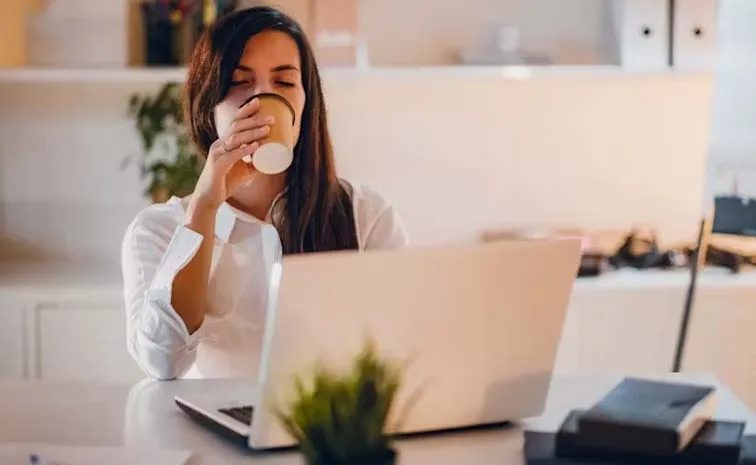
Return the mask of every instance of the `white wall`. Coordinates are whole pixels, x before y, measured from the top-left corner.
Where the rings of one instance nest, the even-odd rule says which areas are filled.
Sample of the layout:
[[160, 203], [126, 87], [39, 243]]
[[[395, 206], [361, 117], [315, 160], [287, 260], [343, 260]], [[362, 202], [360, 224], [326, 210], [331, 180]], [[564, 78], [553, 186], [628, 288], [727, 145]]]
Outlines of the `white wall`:
[[[522, 82], [494, 76], [420, 74], [360, 76], [340, 73], [326, 75], [329, 114], [340, 167], [344, 175], [376, 186], [394, 201], [405, 217], [413, 237], [420, 243], [473, 239], [485, 228], [543, 223], [625, 228], [639, 222], [657, 224], [665, 240], [689, 236], [696, 224], [709, 124], [709, 78], [704, 76], [622, 77], [540, 77]], [[139, 147], [125, 114], [129, 86], [60, 85], [0, 86], [0, 198], [4, 204], [6, 234], [38, 245], [50, 252], [116, 257], [116, 247], [124, 226], [142, 204], [141, 188], [134, 171], [120, 171], [119, 162]]]
[[413, 235], [425, 242], [474, 238], [483, 228], [537, 224], [574, 224], [587, 227], [626, 228], [637, 222], [656, 224], [665, 240], [686, 239], [696, 225], [708, 137], [710, 80], [704, 76], [654, 77], [542, 77], [527, 81], [514, 81], [493, 77], [417, 77], [400, 79], [372, 78], [329, 89], [332, 124], [343, 171], [379, 186], [403, 209]]
[[723, 0], [721, 7], [720, 58], [716, 78], [712, 128], [711, 151], [710, 159], [712, 190], [729, 192], [736, 180], [741, 194], [752, 196], [756, 196], [756, 62], [753, 57], [756, 52], [756, 28], [753, 23], [756, 16], [756, 2], [749, 0]]
[[[15, 247], [24, 244], [38, 250], [15, 250], [24, 253], [32, 252], [47, 255], [105, 255], [113, 259], [119, 238], [133, 213], [142, 203], [140, 197], [141, 187], [135, 170], [125, 172], [120, 169], [121, 160], [139, 150], [139, 142], [126, 117], [127, 100], [134, 88], [103, 85], [72, 85], [10, 84], [0, 86], [0, 196], [4, 211], [5, 235]], [[15, 251], [6, 245], [3, 256]]]
[[491, 29], [499, 23], [520, 27], [523, 50], [548, 53], [555, 63], [569, 64], [606, 61], [603, 53], [606, 48], [601, 42], [605, 34], [605, 8], [608, 1], [599, 0], [363, 0], [361, 15], [371, 62], [380, 65], [398, 65], [419, 64], [424, 65], [457, 63], [459, 48], [474, 47], [489, 39]]

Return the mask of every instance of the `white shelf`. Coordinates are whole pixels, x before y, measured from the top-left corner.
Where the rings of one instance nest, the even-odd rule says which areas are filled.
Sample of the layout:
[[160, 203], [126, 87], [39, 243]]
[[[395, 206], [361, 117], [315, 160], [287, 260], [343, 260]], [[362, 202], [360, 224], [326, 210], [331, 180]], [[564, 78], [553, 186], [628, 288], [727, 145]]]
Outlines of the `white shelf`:
[[[653, 70], [629, 70], [617, 65], [535, 66], [461, 66], [419, 67], [340, 68], [322, 68], [323, 76], [390, 77], [436, 76], [493, 77], [498, 76], [508, 79], [525, 79], [544, 76], [622, 76], [645, 75], [677, 75], [711, 73], [705, 70], [696, 71], [667, 69]], [[0, 83], [125, 83], [183, 81], [186, 75], [186, 69], [181, 67], [155, 68], [32, 68], [0, 69]]]
[[[638, 270], [627, 268], [607, 272], [597, 277], [582, 277], [577, 279], [575, 289], [580, 291], [587, 290], [591, 291], [599, 289], [606, 290], [651, 289], [668, 288], [684, 290], [690, 283], [690, 271], [686, 268], [667, 270], [658, 269], [644, 270]], [[707, 266], [699, 274], [697, 283], [700, 289], [715, 289], [732, 288], [753, 289], [756, 284], [756, 268], [748, 266], [744, 268], [738, 273], [734, 274], [722, 267]]]
[[184, 68], [117, 68], [105, 69], [91, 68], [18, 68], [16, 69], [0, 69], [0, 83], [82, 83], [153, 82], [184, 81], [186, 72]]

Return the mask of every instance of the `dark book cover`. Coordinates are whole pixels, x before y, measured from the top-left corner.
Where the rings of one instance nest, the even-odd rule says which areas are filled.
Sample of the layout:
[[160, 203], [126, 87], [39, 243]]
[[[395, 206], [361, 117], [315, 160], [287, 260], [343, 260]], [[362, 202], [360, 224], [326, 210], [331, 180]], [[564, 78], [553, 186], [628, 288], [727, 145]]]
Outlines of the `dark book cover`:
[[[575, 410], [570, 413], [562, 424], [554, 439], [553, 454], [556, 457], [587, 460], [585, 459], [599, 460], [603, 463], [639, 463], [661, 465], [738, 465], [741, 452], [741, 445], [745, 424], [741, 422], [713, 421], [707, 421], [686, 449], [675, 455], [664, 455], [658, 456], [639, 453], [625, 452], [588, 446], [581, 440], [581, 432], [579, 428], [580, 420], [585, 411]], [[546, 450], [543, 445], [540, 450]], [[541, 437], [542, 442], [547, 441]]]
[[651, 455], [675, 455], [684, 449], [712, 416], [714, 412], [715, 389], [711, 387], [645, 380], [634, 378], [625, 378], [595, 405], [578, 418], [581, 442], [591, 447]]
[[744, 436], [741, 442], [741, 452], [740, 465], [756, 465], [756, 436]]
[[556, 456], [556, 443], [557, 433], [553, 432], [529, 431], [525, 431], [524, 436], [525, 440], [523, 449], [524, 461], [526, 465], [622, 465], [618, 463], [607, 460], [603, 461], [599, 459], [591, 458], [563, 457]]

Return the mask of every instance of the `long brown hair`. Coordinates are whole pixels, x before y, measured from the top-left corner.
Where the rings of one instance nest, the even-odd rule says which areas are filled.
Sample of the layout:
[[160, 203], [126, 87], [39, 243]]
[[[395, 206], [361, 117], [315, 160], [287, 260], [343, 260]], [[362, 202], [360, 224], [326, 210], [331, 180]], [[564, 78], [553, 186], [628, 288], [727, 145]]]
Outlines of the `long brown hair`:
[[310, 43], [296, 21], [276, 9], [268, 7], [257, 7], [239, 11], [224, 17], [203, 33], [195, 48], [189, 68], [185, 92], [185, 111], [191, 137], [200, 154], [207, 154], [211, 145], [218, 137], [213, 110], [225, 97], [229, 91], [233, 72], [237, 66], [249, 38], [264, 31], [273, 30], [284, 32], [294, 39], [299, 48], [302, 70], [302, 80], [306, 96], [299, 139], [295, 147], [293, 164], [287, 172], [285, 193], [273, 208], [283, 208], [283, 215], [273, 215], [274, 225], [278, 230], [285, 254], [352, 249], [357, 249], [358, 245], [351, 196], [336, 174], [332, 145], [329, 133], [320, 75]]

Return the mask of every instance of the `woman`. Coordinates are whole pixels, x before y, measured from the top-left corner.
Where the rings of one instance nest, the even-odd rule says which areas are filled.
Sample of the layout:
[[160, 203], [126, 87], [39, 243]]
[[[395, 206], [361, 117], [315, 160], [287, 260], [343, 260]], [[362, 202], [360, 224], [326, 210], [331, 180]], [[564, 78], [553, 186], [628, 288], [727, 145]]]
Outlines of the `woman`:
[[[237, 12], [222, 19], [203, 35], [196, 47], [187, 76], [185, 107], [190, 135], [200, 154], [207, 159], [192, 196], [151, 206], [139, 213], [124, 235], [122, 253], [128, 350], [146, 374], [157, 379], [172, 379], [184, 376], [227, 377], [250, 377], [256, 374], [267, 303], [268, 274], [273, 262], [285, 254], [341, 250], [358, 250], [401, 247], [408, 242], [402, 224], [393, 208], [374, 191], [340, 180], [336, 175], [319, 74], [310, 45], [297, 23], [275, 9], [260, 7]], [[258, 172], [247, 162], [276, 121], [259, 113], [256, 100], [240, 107], [250, 96], [273, 92], [287, 99], [296, 111], [294, 162], [284, 174], [268, 176]]]

